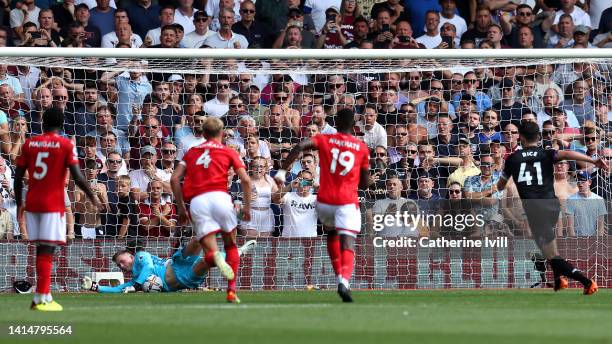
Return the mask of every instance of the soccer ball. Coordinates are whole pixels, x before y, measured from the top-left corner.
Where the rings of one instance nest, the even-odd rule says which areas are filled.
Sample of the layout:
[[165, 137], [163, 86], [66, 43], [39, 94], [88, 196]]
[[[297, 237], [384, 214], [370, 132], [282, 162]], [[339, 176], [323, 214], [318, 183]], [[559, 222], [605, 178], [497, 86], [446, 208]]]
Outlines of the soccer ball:
[[145, 281], [142, 285], [142, 288], [144, 292], [159, 292], [162, 290], [163, 284], [161, 278], [153, 274], [152, 273]]

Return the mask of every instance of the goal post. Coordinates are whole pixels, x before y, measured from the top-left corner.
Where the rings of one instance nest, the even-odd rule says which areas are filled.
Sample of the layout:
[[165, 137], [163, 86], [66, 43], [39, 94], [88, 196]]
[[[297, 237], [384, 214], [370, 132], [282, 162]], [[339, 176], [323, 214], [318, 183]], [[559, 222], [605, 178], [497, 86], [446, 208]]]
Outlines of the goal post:
[[[345, 107], [357, 111], [355, 133], [370, 149], [371, 176], [377, 181], [370, 189], [358, 191], [363, 233], [357, 239], [354, 287], [366, 289], [523, 288], [546, 286], [541, 277], [551, 278], [550, 271], [538, 271], [542, 266], [515, 189], [503, 192], [490, 191], [509, 153], [517, 149], [516, 129], [522, 121], [535, 121], [541, 126], [543, 145], [584, 152], [593, 156], [612, 156], [609, 150], [612, 134], [612, 49], [398, 50], [299, 50], [40, 48], [0, 49], [0, 62], [20, 85], [0, 86], [0, 134], [6, 171], [0, 163], [0, 179], [12, 182], [12, 170], [23, 139], [40, 132], [40, 112], [50, 106], [60, 107], [65, 113], [64, 134], [75, 140], [82, 169], [92, 184], [108, 197], [108, 210], [96, 216], [86, 202], [75, 202], [77, 192], [71, 182], [68, 192], [75, 217], [77, 238], [57, 252], [53, 277], [54, 290], [77, 291], [79, 278], [92, 272], [118, 271], [110, 259], [119, 248], [141, 248], [165, 258], [190, 237], [191, 228], [176, 226], [171, 194], [167, 189], [157, 196], [147, 190], [153, 172], [166, 188], [174, 164], [193, 142], [199, 115], [221, 117], [227, 128], [224, 142], [239, 152], [249, 167], [261, 161], [267, 170], [258, 176], [255, 222], [240, 224], [239, 244], [258, 233], [258, 246], [241, 258], [238, 287], [244, 289], [303, 289], [309, 286], [332, 289], [336, 283], [326, 249], [326, 240], [314, 218], [314, 200], [296, 195], [272, 202], [272, 176], [292, 145], [318, 132], [332, 133], [335, 113]], [[556, 231], [560, 252], [604, 287], [612, 286], [609, 231], [612, 208], [610, 174], [573, 162], [555, 170], [557, 192], [563, 207]], [[0, 289], [8, 288], [15, 280], [35, 280], [34, 246], [23, 240], [10, 187], [2, 186], [4, 217], [0, 216]], [[308, 152], [289, 171], [294, 180], [302, 170], [312, 170], [313, 185], [295, 185], [294, 193], [307, 186], [315, 193], [318, 181], [317, 152]], [[576, 187], [578, 170], [589, 170], [593, 192], [602, 200], [569, 200], [580, 191]], [[130, 207], [118, 193], [119, 175], [128, 175], [132, 187]], [[207, 284], [216, 288], [225, 285], [217, 271], [211, 271]], [[227, 184], [237, 205], [243, 196], [235, 182]], [[158, 203], [167, 225], [151, 222]], [[491, 166], [491, 179], [480, 179], [486, 164]], [[477, 224], [465, 224], [468, 216], [483, 220]], [[132, 222], [122, 229], [122, 218]]]
[[505, 49], [501, 50], [487, 49], [470, 49], [456, 50], [440, 49], [390, 50], [368, 49], [327, 50], [315, 49], [155, 49], [78, 48], [56, 48], [6, 47], [0, 53], [0, 58], [19, 58], [24, 63], [39, 61], [47, 63], [100, 69], [109, 68], [123, 68], [116, 61], [141, 59], [154, 61], [140, 66], [144, 70], [157, 68], [172, 71], [199, 65], [189, 61], [218, 61], [217, 65], [210, 63], [211, 68], [207, 70], [200, 64], [199, 72], [227, 72], [225, 61], [242, 61], [255, 60], [280, 62], [285, 61], [316, 61], [316, 64], [294, 65], [284, 68], [272, 65], [268, 71], [289, 71], [307, 73], [321, 73], [328, 74], [347, 70], [330, 70], [325, 67], [336, 66], [340, 60], [344, 62], [374, 62], [366, 65], [358, 64], [354, 66], [357, 70], [384, 70], [405, 71], [413, 68], [432, 69], [440, 69], [454, 66], [483, 67], [507, 64], [509, 65], [555, 63], [568, 63], [574, 61], [609, 61], [612, 57], [612, 49]]

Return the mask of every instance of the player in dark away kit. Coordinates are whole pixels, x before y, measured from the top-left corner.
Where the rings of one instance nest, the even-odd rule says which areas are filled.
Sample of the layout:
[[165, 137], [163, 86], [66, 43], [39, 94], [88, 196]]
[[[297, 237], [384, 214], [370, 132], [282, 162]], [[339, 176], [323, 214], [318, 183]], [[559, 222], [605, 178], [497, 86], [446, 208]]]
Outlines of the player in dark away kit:
[[595, 281], [586, 277], [577, 269], [559, 255], [556, 244], [554, 226], [558, 220], [560, 209], [560, 204], [555, 194], [553, 166], [557, 161], [567, 160], [584, 161], [595, 165], [600, 168], [607, 169], [607, 164], [601, 159], [595, 160], [578, 152], [570, 151], [560, 151], [538, 147], [540, 140], [540, 131], [538, 125], [532, 122], [526, 122], [519, 129], [520, 140], [523, 149], [514, 152], [506, 160], [503, 173], [497, 185], [498, 190], [503, 190], [511, 176], [517, 187], [532, 233], [533, 238], [552, 268], [554, 277], [554, 290], [557, 291], [568, 287], [568, 282], [564, 276], [577, 280], [584, 286], [584, 294], [590, 295], [596, 292], [598, 288]]

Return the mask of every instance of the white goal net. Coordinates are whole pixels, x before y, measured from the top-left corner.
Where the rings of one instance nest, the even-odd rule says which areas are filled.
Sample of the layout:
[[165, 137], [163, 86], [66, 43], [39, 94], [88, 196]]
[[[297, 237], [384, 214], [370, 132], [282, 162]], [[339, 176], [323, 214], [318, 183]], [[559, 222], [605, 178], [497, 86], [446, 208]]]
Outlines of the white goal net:
[[[75, 141], [83, 173], [105, 202], [105, 210], [97, 213], [73, 184], [69, 182], [67, 207], [75, 217], [67, 230], [76, 237], [56, 255], [52, 282], [54, 290], [77, 291], [79, 278], [92, 272], [118, 271], [110, 259], [116, 251], [125, 247], [167, 257], [191, 237], [191, 228], [178, 226], [169, 180], [176, 163], [198, 137], [200, 120], [206, 116], [218, 117], [225, 123], [224, 143], [240, 152], [255, 183], [254, 221], [239, 224], [239, 242], [255, 237], [259, 246], [241, 258], [238, 287], [245, 289], [301, 289], [310, 284], [323, 288], [336, 285], [321, 226], [316, 222], [315, 207], [319, 171], [317, 151], [305, 152], [290, 170], [288, 183], [294, 183], [288, 193], [278, 194], [272, 178], [293, 145], [318, 133], [334, 133], [334, 115], [343, 107], [356, 111], [355, 135], [370, 148], [371, 177], [376, 181], [368, 190], [359, 190], [363, 232], [357, 239], [354, 287], [367, 289], [464, 288], [525, 288], [539, 284], [551, 273], [543, 271], [516, 189], [491, 190], [500, 175], [506, 156], [520, 148], [517, 131], [522, 122], [535, 121], [541, 126], [543, 147], [577, 151], [612, 162], [612, 55], [605, 49], [585, 50], [423, 51], [365, 51], [315, 51], [289, 50], [243, 51], [181, 50], [179, 57], [174, 50], [8, 48], [0, 53], [0, 183], [3, 200], [0, 216], [0, 289], [8, 288], [16, 280], [35, 280], [34, 247], [26, 241], [27, 227], [16, 217], [12, 180], [16, 160], [25, 139], [41, 133], [41, 113], [54, 106], [65, 113], [64, 134]], [[555, 229], [561, 253], [605, 288], [612, 283], [609, 265], [612, 210], [612, 173], [581, 163], [572, 162], [555, 165], [555, 189], [563, 207]], [[488, 240], [488, 247], [453, 248], [423, 247], [432, 240]], [[242, 195], [236, 178], [228, 180], [228, 190], [238, 205]], [[206, 282], [211, 286], [223, 286], [223, 281], [214, 270]], [[428, 216], [425, 222], [403, 214]], [[587, 190], [578, 188], [578, 182], [590, 184]], [[389, 216], [403, 221], [385, 223]]]

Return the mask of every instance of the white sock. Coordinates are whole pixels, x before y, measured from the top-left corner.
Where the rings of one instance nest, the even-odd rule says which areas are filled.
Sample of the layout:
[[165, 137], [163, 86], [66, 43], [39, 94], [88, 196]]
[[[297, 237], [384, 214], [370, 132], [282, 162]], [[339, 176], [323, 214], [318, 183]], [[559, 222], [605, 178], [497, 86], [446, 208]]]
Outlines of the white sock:
[[343, 279], [341, 275], [337, 275], [337, 282], [338, 284], [343, 283]]
[[44, 298], [43, 298], [45, 303], [49, 303], [53, 301], [52, 295], [49, 293], [45, 294], [44, 293]]
[[344, 286], [348, 289], [350, 289], [350, 285], [348, 280], [343, 278], [342, 278], [340, 283], [344, 284]]
[[43, 302], [43, 296], [42, 294], [34, 293], [33, 297], [33, 301], [35, 304], [39, 304]]

